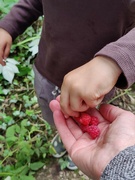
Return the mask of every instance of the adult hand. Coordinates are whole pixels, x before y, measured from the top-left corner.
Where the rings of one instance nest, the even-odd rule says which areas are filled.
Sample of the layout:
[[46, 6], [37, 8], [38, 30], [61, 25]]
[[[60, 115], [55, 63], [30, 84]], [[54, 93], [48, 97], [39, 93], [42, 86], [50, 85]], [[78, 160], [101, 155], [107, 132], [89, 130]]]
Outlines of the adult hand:
[[50, 108], [52, 109], [56, 126], [56, 127], [65, 146], [74, 163], [88, 176], [93, 179], [99, 180], [102, 173], [109, 162], [122, 150], [126, 148], [135, 144], [135, 116], [131, 112], [123, 110], [119, 108], [112, 105], [107, 104], [101, 105], [99, 111], [94, 108], [89, 110], [89, 114], [98, 117], [99, 121], [99, 128], [101, 132], [100, 136], [96, 139], [93, 140], [87, 133], [83, 133], [77, 124], [73, 120], [72, 118], [65, 119], [60, 109], [60, 105], [57, 100], [53, 100], [50, 104]]
[[63, 83], [61, 89], [61, 96], [60, 100], [61, 108], [63, 112], [65, 115], [74, 116], [78, 116], [80, 111], [81, 112], [85, 111], [90, 107], [92, 108], [97, 106], [102, 101], [104, 97], [115, 85], [121, 72], [121, 70], [117, 63], [111, 59], [107, 57], [97, 56], [92, 60], [84, 65], [68, 73], [64, 78]]
[[0, 28], [0, 64], [4, 66], [6, 63], [2, 60], [4, 60], [8, 57], [12, 43], [12, 38], [10, 34], [6, 31], [4, 29]]

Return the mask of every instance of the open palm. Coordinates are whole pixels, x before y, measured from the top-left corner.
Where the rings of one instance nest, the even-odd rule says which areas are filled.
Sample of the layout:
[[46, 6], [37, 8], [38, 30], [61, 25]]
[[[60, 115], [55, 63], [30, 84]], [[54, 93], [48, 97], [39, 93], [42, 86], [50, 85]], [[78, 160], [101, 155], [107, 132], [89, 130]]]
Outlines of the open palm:
[[73, 161], [85, 174], [94, 179], [99, 179], [106, 166], [113, 158], [115, 156], [122, 150], [129, 146], [133, 145], [135, 142], [135, 116], [131, 112], [125, 111], [117, 107], [111, 105], [105, 104], [107, 105], [101, 105], [100, 109], [98, 110], [94, 108], [89, 110], [88, 113], [91, 115], [98, 117], [100, 122], [98, 126], [101, 132], [99, 137], [97, 139], [93, 140], [87, 133], [83, 133], [82, 131], [72, 118], [65, 119], [60, 109], [59, 101], [54, 100], [49, 104], [52, 110], [54, 115], [54, 119], [57, 129], [66, 148]]

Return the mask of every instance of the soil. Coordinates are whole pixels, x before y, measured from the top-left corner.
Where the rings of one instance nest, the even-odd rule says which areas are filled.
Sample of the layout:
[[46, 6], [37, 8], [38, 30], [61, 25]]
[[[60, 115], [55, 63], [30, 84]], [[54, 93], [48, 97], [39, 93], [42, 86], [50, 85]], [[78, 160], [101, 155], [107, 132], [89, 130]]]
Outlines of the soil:
[[[74, 171], [66, 170], [68, 169], [61, 170], [57, 159], [51, 158], [49, 164], [39, 171], [36, 175], [36, 180], [93, 180], [89, 178], [79, 170]], [[114, 106], [119, 106], [119, 107], [132, 112], [135, 114], [135, 88], [133, 87], [127, 90], [119, 90], [119, 88], [116, 92], [115, 98], [112, 99], [111, 104], [116, 105]]]
[[50, 160], [49, 165], [42, 167], [44, 168], [40, 170], [36, 175], [36, 180], [92, 180], [89, 178], [79, 170], [72, 171], [67, 169], [62, 170], [61, 171], [60, 166], [57, 159], [53, 158], [50, 158]]

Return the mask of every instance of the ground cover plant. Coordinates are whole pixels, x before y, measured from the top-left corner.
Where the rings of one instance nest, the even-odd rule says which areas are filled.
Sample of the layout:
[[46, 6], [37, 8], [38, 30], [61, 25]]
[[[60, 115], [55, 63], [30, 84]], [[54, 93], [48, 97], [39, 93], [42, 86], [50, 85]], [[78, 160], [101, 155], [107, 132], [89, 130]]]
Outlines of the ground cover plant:
[[[25, 33], [17, 38], [13, 43], [9, 57], [7, 60], [7, 65], [3, 67], [0, 65], [0, 179], [6, 179], [19, 180], [23, 179], [28, 180], [33, 180], [35, 172], [43, 166], [47, 160], [47, 156], [51, 155], [53, 150], [50, 144], [50, 141], [53, 131], [49, 125], [42, 118], [40, 110], [37, 103], [37, 99], [34, 91], [33, 84], [33, 78], [34, 76], [32, 68], [33, 62], [35, 57], [37, 53], [37, 49], [41, 31], [42, 17], [24, 32]], [[8, 0], [2, 0], [0, 3], [0, 20], [6, 14], [8, 13], [10, 9], [17, 0], [12, 1]]]
[[[37, 53], [37, 49], [40, 37], [41, 30], [42, 24], [42, 17], [40, 17], [37, 22], [36, 22], [30, 27], [20, 36], [14, 41], [11, 49], [9, 57], [7, 60], [9, 65], [5, 67], [0, 67], [0, 179], [5, 180], [34, 180], [36, 172], [45, 165], [47, 165], [49, 159], [54, 150], [51, 146], [50, 142], [54, 134], [54, 130], [50, 127], [48, 123], [42, 119], [41, 112], [37, 103], [37, 100], [33, 86], [33, 80], [34, 76], [32, 68], [33, 62], [35, 57]], [[118, 92], [115, 97], [109, 103], [116, 102], [119, 98], [123, 97], [124, 98], [118, 102], [122, 103], [126, 101], [127, 105], [127, 99], [130, 101], [132, 106], [128, 106], [129, 110], [133, 111], [133, 108], [135, 104], [135, 94], [133, 93], [134, 87], [127, 90], [119, 91]], [[4, 17], [8, 13], [11, 8], [18, 0], [0, 0], [0, 19]], [[67, 161], [61, 158], [59, 162], [61, 169], [65, 169]], [[120, 104], [116, 103], [118, 105], [124, 107]]]

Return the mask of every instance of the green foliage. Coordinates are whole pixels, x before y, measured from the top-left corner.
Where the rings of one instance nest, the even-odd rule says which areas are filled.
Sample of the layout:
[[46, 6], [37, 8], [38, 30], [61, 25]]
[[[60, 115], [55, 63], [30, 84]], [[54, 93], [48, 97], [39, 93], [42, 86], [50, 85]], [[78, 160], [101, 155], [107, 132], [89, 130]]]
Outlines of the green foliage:
[[4, 177], [11, 176], [9, 177], [20, 179], [24, 175], [32, 178], [33, 174], [40, 168], [44, 165], [47, 157], [51, 153], [50, 148], [50, 140], [52, 133], [52, 129], [46, 121], [42, 120], [41, 114], [38, 108], [37, 101], [33, 88], [27, 90], [26, 88], [24, 89], [19, 89], [17, 93], [14, 91], [11, 92], [5, 97], [1, 107], [0, 108], [0, 132], [1, 130], [0, 139], [0, 177]]
[[4, 135], [0, 135], [0, 146], [1, 150], [0, 155], [1, 158], [0, 163], [0, 177], [7, 177], [7, 175], [11, 177], [15, 177], [18, 179], [24, 175], [29, 177], [30, 175], [32, 178], [32, 174], [33, 174], [44, 165], [46, 156], [49, 151], [49, 144], [47, 134], [47, 127], [45, 121], [42, 125], [36, 122], [34, 123], [30, 122], [27, 118], [22, 120], [22, 121], [18, 123], [8, 127]]
[[[34, 74], [32, 68], [34, 59], [37, 53], [37, 49], [40, 37], [42, 21], [42, 17], [30, 27], [20, 36], [15, 40], [12, 46], [9, 57], [19, 62], [16, 66], [18, 67], [19, 73], [15, 74], [12, 84], [4, 78], [2, 74], [0, 74], [0, 139], [0, 179], [5, 180], [24, 180], [35, 180], [34, 175], [36, 171], [43, 167], [46, 163], [47, 159], [53, 152], [51, 149], [50, 141], [52, 138], [53, 130], [47, 122], [42, 119], [41, 112], [38, 105], [37, 100], [33, 86]], [[4, 17], [9, 11], [13, 5], [18, 0], [0, 0], [0, 19]]]
[[59, 161], [60, 166], [61, 170], [65, 169], [67, 166], [69, 162], [68, 163], [67, 157], [63, 157], [65, 158], [60, 158]]

